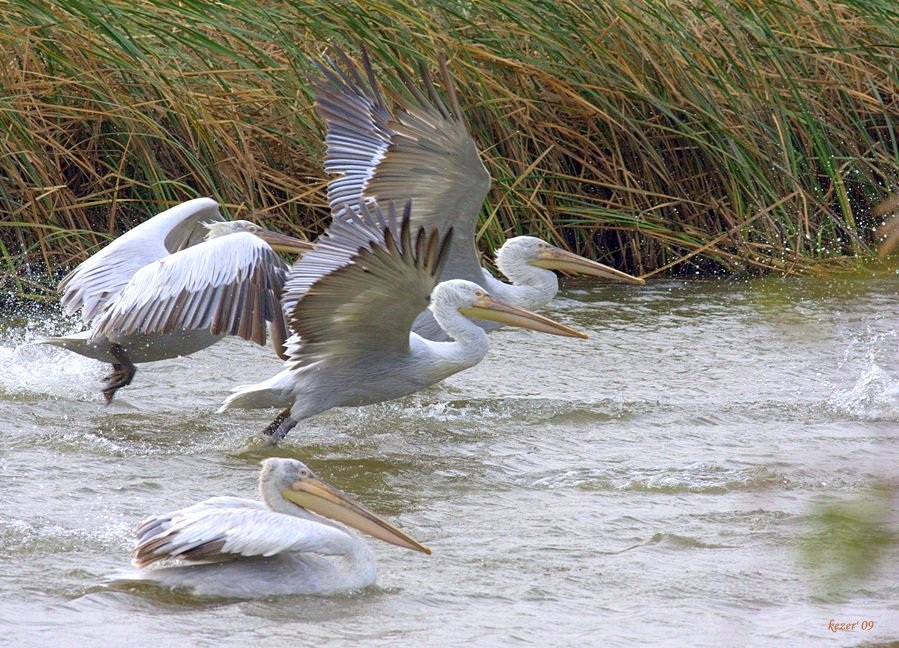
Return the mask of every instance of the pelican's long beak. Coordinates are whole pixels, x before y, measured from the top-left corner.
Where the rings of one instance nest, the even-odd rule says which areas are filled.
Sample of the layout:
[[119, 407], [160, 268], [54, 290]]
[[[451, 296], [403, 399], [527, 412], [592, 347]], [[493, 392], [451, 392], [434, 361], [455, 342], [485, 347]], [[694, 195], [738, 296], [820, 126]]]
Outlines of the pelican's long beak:
[[264, 229], [256, 233], [264, 241], [275, 250], [284, 252], [301, 254], [312, 249], [314, 244], [288, 235]]
[[556, 247], [548, 247], [539, 252], [535, 260], [530, 263], [537, 267], [575, 274], [581, 274], [623, 281], [628, 283], [641, 285], [645, 284], [645, 280], [631, 275], [608, 266]]
[[495, 321], [506, 325], [518, 327], [555, 335], [585, 339], [589, 337], [584, 333], [527, 310], [509, 305], [485, 293], [469, 307], [460, 307], [459, 311], [465, 316], [473, 319]]
[[290, 489], [282, 492], [285, 498], [303, 508], [327, 518], [340, 522], [383, 541], [430, 555], [431, 550], [400, 530], [396, 528], [345, 494], [315, 477], [310, 477], [293, 482]]

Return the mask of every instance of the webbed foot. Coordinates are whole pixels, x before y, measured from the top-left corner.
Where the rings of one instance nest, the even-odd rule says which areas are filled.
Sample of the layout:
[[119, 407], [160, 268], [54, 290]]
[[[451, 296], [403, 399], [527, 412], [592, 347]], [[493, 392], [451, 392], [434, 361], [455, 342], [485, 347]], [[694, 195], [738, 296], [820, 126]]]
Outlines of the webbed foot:
[[261, 433], [262, 438], [272, 445], [276, 445], [281, 440], [298, 424], [291, 416], [291, 408], [287, 408], [280, 413]]
[[112, 364], [113, 371], [104, 378], [103, 391], [102, 392], [107, 404], [111, 402], [117, 390], [131, 383], [136, 372], [136, 367], [130, 360], [125, 349], [117, 344], [111, 344], [109, 351], [119, 362]]

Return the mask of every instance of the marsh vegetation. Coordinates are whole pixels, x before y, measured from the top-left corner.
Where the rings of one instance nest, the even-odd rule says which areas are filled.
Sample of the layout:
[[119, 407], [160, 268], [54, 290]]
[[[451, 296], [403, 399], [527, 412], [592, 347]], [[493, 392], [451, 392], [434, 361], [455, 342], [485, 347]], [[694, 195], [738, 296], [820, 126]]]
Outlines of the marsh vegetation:
[[313, 61], [335, 44], [352, 52], [363, 42], [388, 85], [403, 92], [392, 67], [412, 69], [421, 60], [433, 70], [438, 55], [448, 56], [466, 118], [495, 182], [482, 216], [481, 246], [492, 251], [509, 234], [528, 232], [636, 274], [809, 273], [870, 252], [880, 218], [872, 209], [896, 189], [899, 176], [899, 76], [894, 49], [899, 39], [899, 7], [885, 0], [777, 3], [705, 1], [573, 3], [523, 1], [207, 3], [202, 2], [37, 0], [0, 7], [0, 89], [0, 219], [0, 258], [3, 281], [16, 293], [38, 293], [47, 270], [71, 267], [116, 235], [177, 201], [208, 194], [221, 202], [230, 217], [254, 217], [279, 230], [315, 236], [327, 225], [321, 124], [313, 109]]

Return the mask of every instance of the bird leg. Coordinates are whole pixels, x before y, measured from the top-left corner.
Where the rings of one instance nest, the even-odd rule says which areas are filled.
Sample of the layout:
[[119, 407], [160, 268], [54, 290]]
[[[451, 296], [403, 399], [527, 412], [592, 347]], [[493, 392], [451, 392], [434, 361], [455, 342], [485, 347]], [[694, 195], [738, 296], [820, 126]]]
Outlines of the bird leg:
[[109, 346], [110, 353], [119, 361], [112, 364], [113, 371], [104, 378], [103, 394], [107, 404], [111, 402], [117, 390], [131, 383], [136, 372], [136, 367], [130, 360], [125, 349], [118, 344], [114, 343]]
[[291, 417], [291, 408], [288, 407], [279, 414], [262, 432], [262, 433], [273, 446], [281, 440], [297, 425], [297, 421]]

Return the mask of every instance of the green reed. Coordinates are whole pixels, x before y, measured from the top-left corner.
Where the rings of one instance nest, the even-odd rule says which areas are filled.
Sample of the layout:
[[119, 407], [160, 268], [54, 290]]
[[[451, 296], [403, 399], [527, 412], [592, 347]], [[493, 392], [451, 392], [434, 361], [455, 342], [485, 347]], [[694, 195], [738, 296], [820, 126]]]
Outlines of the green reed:
[[528, 232], [636, 273], [811, 272], [871, 251], [881, 219], [871, 210], [897, 187], [899, 152], [894, 124], [899, 116], [899, 8], [886, 0], [778, 3], [712, 0], [572, 2], [532, 0], [258, 3], [143, 0], [106, 2], [22, 0], [0, 5], [0, 134], [0, 277], [20, 278], [26, 263], [54, 269], [72, 266], [116, 235], [175, 202], [204, 194], [217, 198], [231, 217], [252, 217], [281, 230], [315, 237], [327, 224], [322, 128], [312, 104], [313, 61], [334, 44], [353, 52], [364, 42], [385, 85], [402, 92], [392, 69], [448, 56], [465, 116], [495, 182], [482, 214], [480, 245], [489, 253], [511, 234]]

